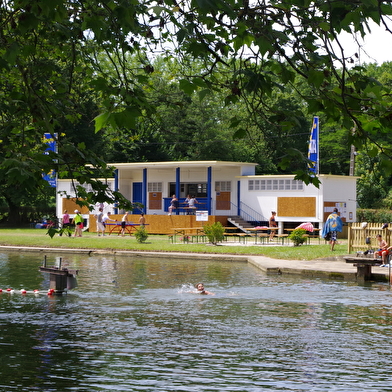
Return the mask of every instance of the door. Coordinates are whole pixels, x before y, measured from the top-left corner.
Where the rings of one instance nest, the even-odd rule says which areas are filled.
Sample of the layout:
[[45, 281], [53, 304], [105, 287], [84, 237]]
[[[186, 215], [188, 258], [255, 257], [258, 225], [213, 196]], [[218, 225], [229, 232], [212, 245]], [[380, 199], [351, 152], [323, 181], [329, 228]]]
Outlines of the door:
[[148, 205], [150, 210], [161, 210], [162, 208], [162, 192], [149, 192], [148, 197]]
[[230, 210], [231, 208], [231, 192], [220, 192], [216, 194], [216, 210]]
[[[132, 202], [135, 203], [142, 203], [142, 182], [135, 182], [133, 183], [133, 187], [132, 196], [133, 194]], [[136, 208], [133, 209], [133, 213], [136, 214], [138, 214], [143, 211], [141, 208], [136, 207]]]

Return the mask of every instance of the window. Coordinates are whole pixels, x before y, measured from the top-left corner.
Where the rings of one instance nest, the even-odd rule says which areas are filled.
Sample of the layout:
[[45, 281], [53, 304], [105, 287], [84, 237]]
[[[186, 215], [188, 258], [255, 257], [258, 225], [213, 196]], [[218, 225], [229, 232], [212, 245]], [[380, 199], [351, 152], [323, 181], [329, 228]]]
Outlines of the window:
[[248, 180], [248, 191], [288, 191], [296, 190], [300, 191], [303, 190], [303, 183], [302, 181], [287, 179], [262, 179], [258, 180]]
[[[207, 197], [207, 183], [180, 183], [180, 193], [179, 197], [186, 197], [188, 194], [192, 196], [192, 195], [196, 197]], [[169, 192], [168, 197], [170, 197], [174, 194], [176, 193], [176, 183], [171, 182], [173, 183], [169, 183]]]
[[216, 181], [215, 184], [215, 191], [218, 192], [231, 192], [231, 181]]
[[148, 192], [162, 192], [162, 182], [149, 182], [148, 185]]

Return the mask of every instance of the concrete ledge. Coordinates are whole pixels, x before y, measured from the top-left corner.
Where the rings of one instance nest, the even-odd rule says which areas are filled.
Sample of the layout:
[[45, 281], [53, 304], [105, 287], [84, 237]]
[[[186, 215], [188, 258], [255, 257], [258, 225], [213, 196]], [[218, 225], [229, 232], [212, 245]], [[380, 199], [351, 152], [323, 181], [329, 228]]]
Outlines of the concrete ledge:
[[[304, 260], [293, 260], [275, 259], [263, 256], [250, 255], [210, 254], [175, 252], [150, 252], [107, 249], [103, 250], [93, 249], [48, 248], [23, 247], [15, 246], [0, 246], [0, 250], [18, 251], [46, 253], [79, 253], [88, 255], [101, 254], [108, 254], [148, 258], [174, 258], [179, 259], [190, 258], [194, 260], [207, 260], [222, 261], [247, 262], [264, 272], [268, 274], [278, 274], [297, 275], [335, 280], [357, 281], [357, 267], [346, 263], [343, 257], [331, 257], [326, 259]], [[371, 280], [386, 282], [389, 280], [389, 268], [381, 268], [376, 273], [372, 273]]]

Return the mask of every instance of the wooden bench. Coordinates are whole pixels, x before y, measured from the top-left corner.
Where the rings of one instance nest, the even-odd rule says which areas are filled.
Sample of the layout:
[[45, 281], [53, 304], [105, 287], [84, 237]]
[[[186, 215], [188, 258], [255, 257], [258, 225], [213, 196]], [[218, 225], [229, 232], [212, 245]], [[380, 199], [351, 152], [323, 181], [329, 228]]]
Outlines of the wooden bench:
[[380, 265], [381, 264], [381, 260], [374, 260], [373, 256], [371, 257], [348, 256], [347, 256], [343, 258], [346, 262], [352, 264], [357, 267], [357, 280], [362, 282], [371, 280], [372, 270], [371, 271], [372, 266]]
[[288, 241], [288, 234], [279, 234], [276, 236], [279, 242], [280, 240], [283, 246], [284, 245], [286, 238]]
[[234, 238], [234, 240], [238, 238], [240, 244], [242, 239], [244, 244], [248, 235], [249, 234], [241, 233], [228, 233], [226, 232], [224, 233], [223, 234], [226, 241], [228, 240], [228, 237], [230, 237]]

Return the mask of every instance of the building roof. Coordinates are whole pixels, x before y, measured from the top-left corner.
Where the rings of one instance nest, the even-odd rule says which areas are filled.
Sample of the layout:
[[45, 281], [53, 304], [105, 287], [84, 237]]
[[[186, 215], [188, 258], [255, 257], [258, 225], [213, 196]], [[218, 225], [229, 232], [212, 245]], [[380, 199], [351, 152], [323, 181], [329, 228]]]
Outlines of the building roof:
[[221, 167], [228, 167], [233, 166], [237, 167], [240, 166], [248, 166], [253, 167], [257, 166], [257, 163], [238, 162], [226, 161], [166, 161], [164, 162], [146, 162], [124, 163], [110, 163], [107, 165], [119, 168], [137, 169], [144, 168], [152, 168], [156, 167], [163, 168], [189, 167], [206, 167], [210, 166]]

